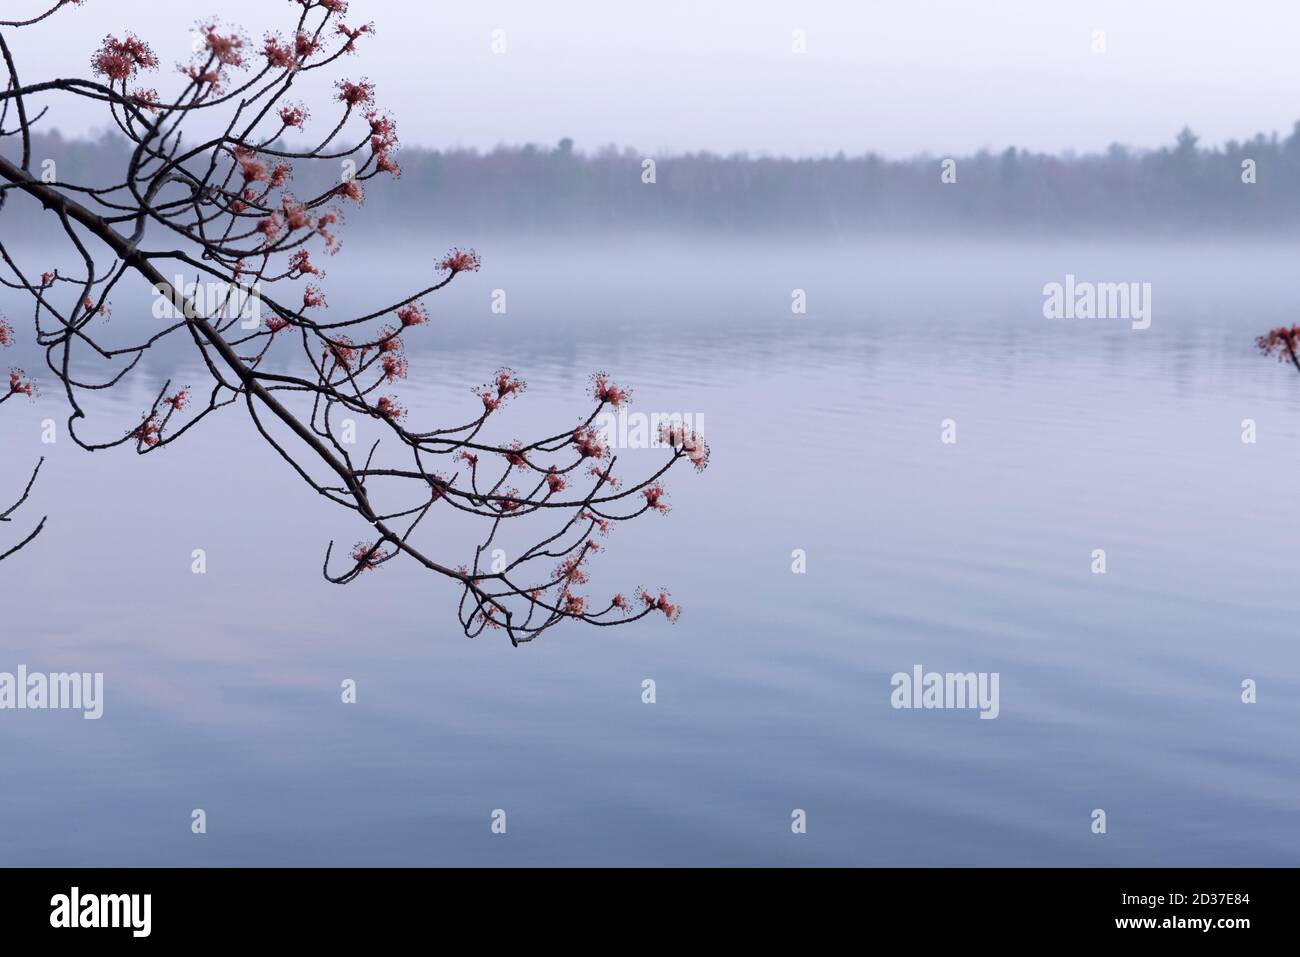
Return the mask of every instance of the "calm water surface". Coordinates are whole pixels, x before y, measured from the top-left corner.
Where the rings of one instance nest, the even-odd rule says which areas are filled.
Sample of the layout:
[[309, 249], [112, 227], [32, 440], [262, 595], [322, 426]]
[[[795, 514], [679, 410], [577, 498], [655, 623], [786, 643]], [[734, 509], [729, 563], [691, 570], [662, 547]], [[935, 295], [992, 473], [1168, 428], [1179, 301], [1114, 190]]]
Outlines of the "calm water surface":
[[[584, 410], [587, 375], [600, 368], [635, 390], [633, 409], [703, 413], [714, 462], [703, 476], [684, 471], [671, 481], [672, 512], [616, 528], [592, 592], [665, 584], [686, 608], [676, 626], [655, 619], [623, 629], [556, 628], [528, 647], [460, 636], [451, 586], [397, 562], [345, 589], [318, 576], [326, 541], [357, 542], [365, 528], [306, 489], [232, 408], [162, 455], [92, 454], [38, 443], [41, 419], [64, 416], [56, 391], [0, 412], [0, 489], [14, 488], [40, 453], [50, 458], [28, 516], [50, 512], [50, 529], [23, 558], [0, 566], [0, 669], [104, 671], [105, 716], [96, 723], [69, 712], [0, 712], [0, 862], [7, 864], [1021, 864], [1300, 864], [1300, 595], [1300, 377], [1254, 353], [1253, 336], [1296, 315], [1290, 259], [1267, 246], [771, 244], [645, 239], [534, 243], [481, 241], [486, 268], [431, 302], [436, 321], [411, 340], [412, 376], [400, 392], [417, 422], [461, 422], [475, 402], [468, 390], [508, 363], [530, 383], [502, 423], [504, 441], [559, 429]], [[1041, 287], [1070, 273], [1100, 281], [1152, 281], [1154, 323], [1139, 333], [1122, 321], [1044, 320]], [[932, 671], [999, 671], [1001, 715], [891, 709], [890, 676], [917, 663]], [[410, 242], [402, 250], [344, 253], [325, 283], [336, 313], [368, 302], [435, 258]], [[205, 374], [183, 350], [153, 358], [90, 426], [108, 434], [146, 407], [164, 378], [199, 386]], [[453, 537], [438, 554], [453, 566], [472, 557]], [[507, 316], [487, 312], [492, 288], [508, 291]], [[208, 834], [190, 834], [190, 809], [207, 810]], [[192, 549], [208, 551], [208, 575], [190, 574]], [[808, 834], [790, 834], [791, 809], [807, 810]], [[342, 679], [358, 682], [358, 704], [339, 704]], [[119, 298], [113, 323], [146, 323]], [[1092, 809], [1107, 810], [1109, 833], [1090, 834]], [[1092, 549], [1107, 549], [1108, 574], [1090, 573]], [[794, 288], [808, 291], [808, 315], [790, 314]], [[489, 833], [494, 808], [507, 809], [508, 834]], [[1242, 679], [1258, 681], [1258, 704], [1240, 703]], [[791, 574], [791, 550], [807, 551], [807, 575]], [[939, 442], [945, 418], [957, 420], [957, 445]], [[641, 703], [642, 679], [657, 681], [657, 704]], [[21, 329], [23, 306], [8, 298], [2, 310]], [[1257, 422], [1258, 443], [1240, 441], [1245, 418]]]

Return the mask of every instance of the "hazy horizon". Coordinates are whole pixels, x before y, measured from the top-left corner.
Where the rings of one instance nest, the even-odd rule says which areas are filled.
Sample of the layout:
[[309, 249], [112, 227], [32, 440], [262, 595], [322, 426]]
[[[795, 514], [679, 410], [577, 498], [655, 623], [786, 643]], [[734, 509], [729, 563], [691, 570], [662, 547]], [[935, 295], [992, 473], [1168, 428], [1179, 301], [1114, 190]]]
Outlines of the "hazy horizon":
[[[942, 158], [967, 159], [981, 155], [996, 156], [1011, 150], [1020, 153], [1069, 160], [1105, 155], [1116, 147], [1138, 156], [1176, 147], [1178, 135], [1185, 129], [1197, 134], [1197, 146], [1203, 150], [1222, 151], [1231, 146], [1247, 143], [1257, 137], [1280, 141], [1300, 130], [1300, 107], [1298, 103], [1295, 117], [1283, 128], [1240, 130], [1219, 141], [1202, 136], [1195, 122], [1184, 122], [1163, 139], [1142, 145], [1115, 140], [1096, 150], [1035, 150], [1018, 143], [993, 144], [965, 150], [921, 149], [908, 153], [890, 154], [869, 147], [853, 151], [841, 149], [818, 153], [795, 154], [740, 148], [725, 151], [691, 147], [667, 149], [662, 151], [638, 149], [638, 144], [614, 142], [584, 143], [565, 133], [547, 139], [505, 140], [485, 145], [456, 142], [431, 143], [403, 138], [395, 155], [400, 156], [402, 149], [441, 153], [468, 152], [486, 155], [499, 151], [516, 151], [530, 148], [553, 149], [566, 140], [572, 144], [572, 151], [582, 157], [596, 158], [610, 152], [657, 158], [687, 158], [697, 156], [785, 161], [823, 161], [841, 156], [851, 159], [873, 157], [894, 163], [938, 160]], [[110, 124], [91, 128], [68, 130], [52, 124], [40, 131], [73, 142], [97, 141], [106, 136], [121, 138], [120, 130]]]

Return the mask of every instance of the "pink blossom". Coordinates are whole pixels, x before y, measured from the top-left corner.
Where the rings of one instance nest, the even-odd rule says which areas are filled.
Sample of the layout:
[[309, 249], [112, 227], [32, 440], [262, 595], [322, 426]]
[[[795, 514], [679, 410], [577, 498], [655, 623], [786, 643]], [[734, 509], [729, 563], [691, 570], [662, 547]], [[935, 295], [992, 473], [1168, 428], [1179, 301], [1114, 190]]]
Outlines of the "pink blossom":
[[630, 399], [631, 393], [616, 386], [610, 382], [608, 376], [604, 373], [597, 373], [593, 378], [593, 395], [600, 403], [607, 403], [615, 408], [619, 408], [622, 404]]
[[355, 41], [364, 34], [373, 34], [374, 30], [373, 24], [368, 24], [355, 29], [347, 27], [345, 23], [338, 23], [336, 30], [337, 33], [347, 38], [346, 42], [342, 48], [343, 52], [352, 53], [355, 49]]
[[279, 111], [279, 116], [283, 124], [287, 127], [293, 127], [301, 129], [304, 125], [310, 112], [301, 104], [294, 104], [282, 107]]
[[463, 271], [478, 271], [481, 264], [478, 254], [472, 250], [462, 250], [458, 248], [454, 248], [436, 264], [438, 269], [455, 273]]
[[662, 500], [666, 494], [661, 485], [655, 484], [643, 489], [643, 494], [647, 502], [649, 508], [666, 514], [669, 510], [669, 506]]
[[427, 320], [427, 316], [422, 307], [416, 303], [409, 303], [397, 311], [397, 316], [403, 327], [409, 327], [424, 324]]
[[106, 37], [101, 48], [92, 59], [91, 64], [94, 72], [107, 77], [110, 81], [121, 81], [133, 76], [141, 69], [152, 69], [157, 67], [158, 60], [148, 45], [133, 34], [128, 33], [124, 39], [119, 40], [111, 36]]
[[352, 557], [362, 571], [372, 570], [382, 563], [382, 554], [377, 543], [372, 545], [364, 542], [360, 542], [355, 545], [352, 553]]
[[296, 65], [296, 56], [295, 49], [283, 41], [277, 35], [269, 34], [264, 39], [263, 54], [271, 67], [278, 69], [290, 68]]
[[607, 449], [594, 428], [588, 427], [579, 427], [573, 432], [572, 441], [578, 451], [581, 458], [604, 458], [607, 453]]
[[14, 369], [10, 371], [9, 382], [9, 395], [20, 394], [32, 398], [35, 394], [35, 387], [31, 380], [26, 378], [24, 374], [21, 370]]
[[337, 99], [351, 107], [372, 104], [374, 96], [374, 84], [364, 79], [358, 82], [339, 81], [335, 84], [338, 90]]
[[322, 271], [316, 267], [310, 262], [309, 251], [305, 249], [297, 250], [290, 258], [289, 265], [289, 272], [296, 277], [307, 274], [322, 275]]
[[656, 597], [643, 589], [640, 593], [640, 598], [648, 608], [660, 611], [671, 621], [675, 621], [680, 615], [680, 606], [670, 602], [669, 595], [665, 592], [660, 592]]
[[405, 357], [399, 354], [388, 353], [384, 355], [381, 361], [385, 379], [390, 383], [400, 378], [404, 378], [407, 373], [407, 366]]
[[225, 35], [218, 34], [218, 25], [214, 23], [202, 27], [205, 45], [210, 53], [224, 66], [242, 67], [244, 64], [242, 51], [247, 41], [236, 32]]

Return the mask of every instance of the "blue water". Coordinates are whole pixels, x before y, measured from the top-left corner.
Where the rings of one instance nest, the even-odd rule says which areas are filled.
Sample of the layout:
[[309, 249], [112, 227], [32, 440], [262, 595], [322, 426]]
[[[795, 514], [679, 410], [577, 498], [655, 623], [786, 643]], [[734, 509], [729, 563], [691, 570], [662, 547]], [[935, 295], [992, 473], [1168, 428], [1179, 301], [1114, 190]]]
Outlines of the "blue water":
[[[64, 417], [57, 390], [0, 409], [0, 489], [16, 488], [37, 455], [50, 458], [26, 517], [50, 513], [49, 531], [19, 558], [0, 565], [0, 669], [103, 671], [106, 709], [98, 722], [71, 712], [0, 711], [0, 863], [22, 865], [446, 864], [1279, 865], [1300, 863], [1300, 595], [1300, 376], [1254, 352], [1253, 336], [1296, 315], [1288, 256], [1267, 246], [766, 244], [671, 237], [545, 243], [481, 241], [486, 268], [430, 302], [436, 320], [411, 341], [412, 377], [399, 391], [415, 422], [460, 422], [475, 405], [469, 390], [508, 363], [530, 384], [502, 421], [503, 441], [560, 428], [584, 410], [587, 375], [600, 368], [635, 390], [633, 409], [703, 413], [714, 461], [702, 476], [684, 470], [670, 481], [671, 511], [616, 528], [593, 578], [593, 594], [664, 584], [686, 608], [676, 625], [657, 618], [621, 629], [556, 628], [518, 650], [498, 635], [467, 641], [455, 622], [455, 589], [397, 561], [341, 589], [318, 575], [326, 541], [360, 541], [365, 527], [302, 486], [233, 407], [163, 454], [89, 453], [38, 443], [41, 419]], [[1070, 273], [1100, 281], [1152, 281], [1154, 320], [1145, 332], [1120, 321], [1043, 319], [1041, 287]], [[1000, 715], [890, 707], [891, 674], [924, 669], [1000, 673]], [[410, 242], [400, 251], [345, 251], [325, 283], [339, 313], [436, 258]], [[165, 377], [198, 387], [206, 374], [183, 349], [153, 357], [88, 426], [109, 435], [145, 408]], [[113, 326], [148, 323], [147, 300], [114, 302]], [[455, 536], [425, 540], [450, 565], [473, 559]], [[507, 290], [507, 315], [488, 312], [492, 288]], [[24, 334], [20, 301], [7, 298], [2, 310]], [[190, 574], [193, 549], [207, 550], [208, 574]], [[807, 290], [808, 314], [790, 313], [794, 288]], [[207, 834], [190, 833], [193, 808], [207, 811]], [[1094, 548], [1107, 550], [1107, 574], [1090, 572]], [[339, 702], [345, 678], [357, 681], [358, 703]], [[790, 832], [794, 808], [807, 811], [807, 834]], [[806, 550], [807, 574], [791, 573], [792, 550]], [[1239, 699], [1246, 678], [1258, 682], [1258, 704]], [[1095, 808], [1107, 811], [1107, 834], [1089, 830]], [[946, 418], [957, 421], [957, 444], [939, 441]], [[507, 833], [490, 832], [493, 810], [507, 811]], [[1256, 420], [1258, 442], [1242, 444], [1244, 418]], [[656, 681], [657, 703], [642, 704], [643, 679]]]

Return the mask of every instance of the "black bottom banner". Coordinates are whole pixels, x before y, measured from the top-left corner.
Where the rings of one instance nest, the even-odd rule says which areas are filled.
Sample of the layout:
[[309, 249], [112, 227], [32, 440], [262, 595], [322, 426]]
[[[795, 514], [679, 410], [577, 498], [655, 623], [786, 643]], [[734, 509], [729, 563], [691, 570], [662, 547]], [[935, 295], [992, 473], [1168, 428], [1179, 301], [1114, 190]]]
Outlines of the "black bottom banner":
[[603, 929], [655, 937], [677, 929], [768, 941], [775, 935], [834, 930], [855, 934], [904, 925], [923, 932], [927, 941], [981, 941], [1097, 938], [1187, 942], [1199, 939], [1229, 946], [1260, 930], [1281, 933], [1290, 920], [1281, 913], [1295, 874], [1287, 870], [1092, 869], [630, 870], [452, 870], [432, 869], [0, 869], [0, 913], [7, 940], [73, 938], [81, 946], [114, 941], [225, 942], [280, 940], [334, 944], [402, 939], [435, 926], [459, 927], [492, 943], [552, 926], [561, 918], [578, 937]]

